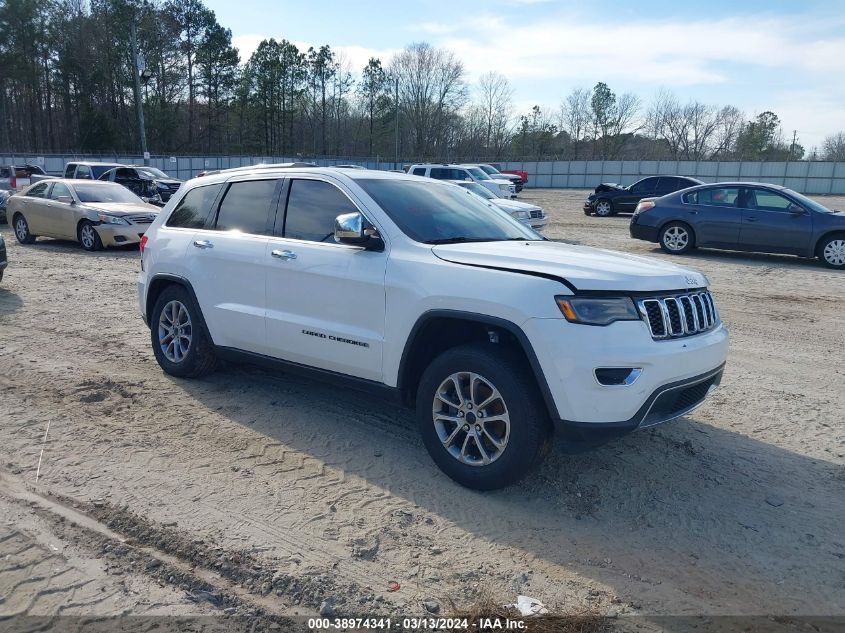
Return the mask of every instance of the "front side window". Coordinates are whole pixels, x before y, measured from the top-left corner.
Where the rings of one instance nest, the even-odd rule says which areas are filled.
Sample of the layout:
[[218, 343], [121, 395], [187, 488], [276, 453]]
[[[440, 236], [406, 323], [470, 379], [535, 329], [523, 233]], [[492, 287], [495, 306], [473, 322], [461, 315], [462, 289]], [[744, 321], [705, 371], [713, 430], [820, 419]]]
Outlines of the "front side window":
[[90, 168], [86, 165], [79, 165], [77, 168], [75, 178], [80, 179], [92, 179], [91, 172]]
[[325, 242], [333, 239], [336, 216], [357, 212], [357, 208], [342, 191], [333, 185], [324, 181], [303, 179], [293, 179], [291, 183], [285, 218], [283, 235], [288, 238], [319, 242]]
[[750, 188], [746, 190], [745, 208], [756, 209], [779, 212], [789, 212], [791, 207], [797, 207], [793, 201], [786, 197], [770, 190], [758, 188]]
[[26, 195], [28, 197], [44, 198], [46, 196], [47, 188], [50, 183], [46, 182], [44, 183], [40, 183], [33, 187], [29, 189]]
[[658, 178], [647, 178], [633, 184], [630, 190], [635, 193], [645, 193], [653, 191], [656, 189], [657, 182]]
[[433, 186], [427, 183], [388, 179], [358, 179], [357, 183], [374, 199], [397, 226], [413, 240], [429, 244], [486, 241], [527, 240], [543, 240], [537, 233], [494, 205], [453, 186]]
[[71, 164], [67, 164], [65, 172], [64, 177], [69, 179], [74, 177], [72, 176], [74, 176], [75, 165]]
[[192, 188], [180, 201], [168, 219], [166, 225], [170, 227], [199, 229], [204, 227], [218, 193], [222, 187], [222, 183]]
[[277, 179], [235, 182], [230, 185], [220, 205], [215, 228], [220, 231], [238, 231], [251, 234], [260, 235], [268, 235], [268, 217], [274, 198]]
[[53, 187], [50, 193], [50, 199], [57, 200], [61, 197], [71, 197], [71, 193], [69, 189], [65, 184], [60, 182], [53, 183]]

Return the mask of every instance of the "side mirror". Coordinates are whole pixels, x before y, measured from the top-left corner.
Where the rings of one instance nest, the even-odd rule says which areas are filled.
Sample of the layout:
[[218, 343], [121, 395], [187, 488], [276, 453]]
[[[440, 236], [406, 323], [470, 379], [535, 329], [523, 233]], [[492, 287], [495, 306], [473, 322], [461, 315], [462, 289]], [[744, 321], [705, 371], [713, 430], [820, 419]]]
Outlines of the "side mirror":
[[802, 215], [806, 212], [805, 211], [802, 207], [798, 205], [793, 203], [788, 208], [789, 213], [793, 214], [794, 215]]
[[336, 242], [343, 244], [362, 246], [369, 250], [382, 250], [384, 245], [382, 240], [375, 228], [368, 223], [360, 212], [355, 212], [336, 216], [335, 223], [334, 237]]
[[473, 181], [472, 178], [468, 177], [466, 177], [465, 176], [464, 181], [468, 182], [472, 182]]
[[56, 199], [57, 202], [65, 204], [74, 204], [74, 200], [71, 196], [61, 195], [63, 196], [58, 196]]

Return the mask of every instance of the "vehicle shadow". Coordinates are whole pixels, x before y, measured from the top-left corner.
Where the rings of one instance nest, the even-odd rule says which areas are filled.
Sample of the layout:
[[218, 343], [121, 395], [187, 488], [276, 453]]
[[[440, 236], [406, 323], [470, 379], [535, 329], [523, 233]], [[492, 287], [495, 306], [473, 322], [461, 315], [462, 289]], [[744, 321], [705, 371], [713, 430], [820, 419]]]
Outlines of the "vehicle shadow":
[[[709, 424], [698, 413], [653, 429], [640, 431], [590, 452], [569, 455], [558, 442], [543, 465], [523, 481], [504, 490], [482, 493], [461, 488], [440, 472], [427, 455], [415, 427], [413, 411], [363, 395], [295, 376], [277, 374], [246, 365], [228, 365], [203, 382], [175, 381], [206, 408], [289, 448], [306, 454], [349, 477], [358, 476], [367, 483], [360, 505], [382, 489], [419, 507], [441, 526], [456, 525], [490, 547], [509, 546], [529, 555], [526, 564], [538, 570], [560, 568], [606, 584], [627, 599], [648, 604], [648, 599], [675, 595], [674, 604], [693, 609], [739, 613], [843, 613], [845, 605], [834, 588], [842, 582], [845, 551], [840, 527], [845, 524], [845, 504], [832, 501], [845, 498], [845, 466], [813, 458]], [[233, 449], [232, 459], [240, 465], [260, 471], [268, 456], [239, 454]], [[358, 519], [362, 530], [376, 529], [362, 512]], [[356, 499], [346, 494], [327, 503], [355, 503]], [[458, 566], [462, 560], [460, 551], [448, 551]], [[634, 582], [637, 595], [624, 595]]]
[[3, 287], [3, 282], [0, 282], [0, 315], [6, 315], [14, 313], [23, 306], [23, 302], [19, 295]]
[[[673, 257], [672, 261], [682, 264], [684, 260], [692, 260], [735, 263], [756, 267], [769, 267], [776, 266], [780, 268], [789, 268], [797, 270], [816, 270], [821, 272], [834, 273], [838, 271], [827, 268], [817, 260], [782, 254], [774, 254], [751, 252], [698, 248], [679, 257]], [[654, 247], [649, 251], [654, 254], [666, 255], [659, 247]]]
[[139, 257], [139, 252], [138, 244], [131, 244], [109, 247], [99, 251], [86, 252], [78, 242], [73, 241], [39, 237], [34, 244], [26, 245], [26, 248], [38, 249], [53, 253], [78, 252], [86, 256], [106, 258], [111, 257], [126, 258]]

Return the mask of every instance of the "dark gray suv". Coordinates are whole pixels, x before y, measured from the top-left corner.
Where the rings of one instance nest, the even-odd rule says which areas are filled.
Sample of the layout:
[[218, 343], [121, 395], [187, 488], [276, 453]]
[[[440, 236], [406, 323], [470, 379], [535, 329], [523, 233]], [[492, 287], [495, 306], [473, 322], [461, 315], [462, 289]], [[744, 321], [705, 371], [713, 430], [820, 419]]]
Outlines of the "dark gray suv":
[[657, 198], [644, 199], [638, 204], [630, 224], [630, 233], [633, 238], [659, 243], [664, 251], [671, 254], [682, 254], [696, 247], [705, 247], [758, 252], [791, 254], [808, 258], [817, 257], [830, 268], [845, 269], [845, 213], [830, 210], [817, 202], [787, 188], [768, 184], [745, 182], [724, 182], [695, 187]]

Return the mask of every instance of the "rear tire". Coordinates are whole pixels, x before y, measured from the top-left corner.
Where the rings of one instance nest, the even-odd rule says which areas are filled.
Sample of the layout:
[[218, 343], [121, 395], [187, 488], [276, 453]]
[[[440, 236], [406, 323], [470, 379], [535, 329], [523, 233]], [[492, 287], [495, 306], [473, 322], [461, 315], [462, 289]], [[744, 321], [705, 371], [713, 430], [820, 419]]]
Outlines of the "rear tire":
[[614, 214], [614, 210], [613, 205], [611, 201], [606, 199], [599, 199], [595, 204], [595, 214], [600, 217], [608, 217]]
[[424, 444], [432, 458], [441, 470], [460, 485], [477, 490], [489, 490], [505, 487], [520, 479], [542, 460], [551, 442], [552, 426], [529, 367], [515, 356], [487, 345], [464, 345], [446, 351], [435, 359], [425, 370], [419, 383], [416, 400], [417, 420]]
[[694, 232], [690, 226], [682, 222], [670, 222], [661, 229], [659, 235], [659, 242], [661, 247], [664, 252], [675, 255], [687, 253], [694, 248], [695, 241]]
[[98, 251], [103, 249], [102, 241], [93, 224], [89, 220], [85, 220], [78, 226], [78, 240], [84, 250], [91, 252]]
[[161, 292], [150, 315], [151, 342], [156, 359], [163, 370], [172, 376], [195, 378], [211, 373], [216, 369], [217, 361], [212, 341], [205, 327], [199, 308], [185, 287], [178, 285], [170, 285]]
[[818, 251], [818, 257], [824, 265], [830, 268], [840, 270], [845, 269], [845, 234], [838, 234], [827, 237], [819, 244]]
[[18, 242], [22, 244], [30, 244], [34, 243], [37, 236], [33, 235], [29, 230], [28, 224], [24, 216], [20, 213], [15, 215], [13, 221], [15, 236]]

